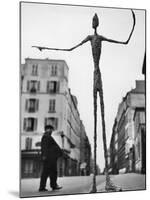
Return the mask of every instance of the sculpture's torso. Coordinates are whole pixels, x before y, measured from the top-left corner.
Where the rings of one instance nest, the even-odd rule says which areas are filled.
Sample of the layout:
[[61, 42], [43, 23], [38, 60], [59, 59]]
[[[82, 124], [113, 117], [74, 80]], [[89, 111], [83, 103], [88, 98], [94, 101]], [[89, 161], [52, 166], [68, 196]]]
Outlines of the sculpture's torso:
[[101, 47], [102, 37], [99, 35], [95, 34], [95, 35], [90, 36], [90, 40], [91, 44], [93, 57], [94, 65], [94, 89], [95, 91], [100, 90], [101, 86], [101, 84], [100, 79], [101, 81], [100, 74], [99, 63], [101, 52]]
[[101, 53], [101, 44], [102, 40], [100, 35], [94, 34], [96, 35], [92, 35], [90, 39], [91, 43], [93, 58], [95, 70], [100, 67], [97, 66], [99, 66], [99, 62]]

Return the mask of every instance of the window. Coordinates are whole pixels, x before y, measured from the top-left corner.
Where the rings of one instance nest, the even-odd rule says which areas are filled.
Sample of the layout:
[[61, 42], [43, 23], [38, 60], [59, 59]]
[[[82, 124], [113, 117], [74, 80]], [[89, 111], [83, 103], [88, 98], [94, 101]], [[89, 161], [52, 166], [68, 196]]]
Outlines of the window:
[[118, 135], [119, 134], [115, 133], [115, 143], [118, 139]]
[[51, 118], [45, 118], [45, 125], [52, 125], [54, 128], [56, 130], [58, 126], [58, 119], [53, 117], [49, 117]]
[[29, 131], [35, 131], [37, 128], [37, 118], [24, 118], [24, 130], [28, 132]]
[[41, 142], [36, 142], [35, 145], [37, 147], [41, 147]]
[[49, 112], [56, 112], [55, 109], [55, 103], [56, 105], [55, 101], [56, 103], [55, 99], [50, 99], [49, 104]]
[[118, 142], [116, 142], [115, 145], [115, 149], [117, 152], [118, 148]]
[[141, 155], [140, 156], [141, 148], [140, 142], [138, 137], [137, 146], [137, 159], [140, 159]]
[[50, 93], [55, 93], [59, 92], [59, 82], [55, 81], [48, 81], [47, 84], [47, 92]]
[[35, 93], [40, 90], [40, 81], [32, 80], [30, 81], [28, 81], [27, 84], [27, 91], [31, 93]]
[[51, 70], [51, 75], [53, 76], [57, 76], [57, 65], [52, 65]]
[[38, 65], [37, 64], [33, 64], [32, 67], [32, 74], [33, 76], [37, 76], [38, 74]]
[[27, 150], [31, 150], [32, 146], [32, 138], [28, 138], [30, 137], [26, 138], [25, 149]]
[[39, 104], [39, 100], [37, 99], [27, 99], [26, 102], [26, 111], [30, 112], [30, 113], [38, 111]]
[[24, 173], [27, 174], [32, 174], [33, 172], [33, 160], [26, 160], [25, 162], [24, 169]]
[[117, 154], [115, 157], [115, 163], [117, 163], [118, 159]]

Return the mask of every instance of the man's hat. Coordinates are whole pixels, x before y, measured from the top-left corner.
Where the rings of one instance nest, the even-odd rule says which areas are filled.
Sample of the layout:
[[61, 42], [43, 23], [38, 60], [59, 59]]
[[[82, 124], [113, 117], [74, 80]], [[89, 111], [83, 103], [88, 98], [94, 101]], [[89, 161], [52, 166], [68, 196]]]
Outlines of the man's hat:
[[54, 127], [51, 125], [45, 125], [45, 130], [50, 129], [54, 130]]

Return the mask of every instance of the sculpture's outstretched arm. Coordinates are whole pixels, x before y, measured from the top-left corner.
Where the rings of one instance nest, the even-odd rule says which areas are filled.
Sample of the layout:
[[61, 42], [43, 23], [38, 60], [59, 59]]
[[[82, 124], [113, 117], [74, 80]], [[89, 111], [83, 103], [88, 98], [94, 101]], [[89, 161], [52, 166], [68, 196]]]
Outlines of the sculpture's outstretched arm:
[[38, 49], [41, 51], [44, 50], [52, 50], [65, 51], [71, 51], [82, 45], [90, 40], [90, 36], [87, 36], [82, 42], [75, 46], [71, 48], [67, 49], [63, 49], [59, 48], [61, 49], [57, 48], [51, 48], [47, 47], [35, 46], [31, 46]]
[[127, 41], [125, 42], [118, 41], [106, 38], [102, 36], [102, 41], [112, 42], [113, 43], [124, 44], [128, 44], [129, 41], [132, 35], [135, 25], [135, 15], [132, 9], [131, 10], [133, 18], [133, 26], [130, 34]]

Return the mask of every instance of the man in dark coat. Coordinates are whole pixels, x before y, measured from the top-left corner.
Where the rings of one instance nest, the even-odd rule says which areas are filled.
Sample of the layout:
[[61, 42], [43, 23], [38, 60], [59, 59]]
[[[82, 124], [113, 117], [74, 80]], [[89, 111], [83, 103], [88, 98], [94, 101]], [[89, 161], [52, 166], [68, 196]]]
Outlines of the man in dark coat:
[[40, 185], [39, 191], [49, 191], [45, 188], [47, 180], [48, 176], [50, 179], [50, 186], [52, 189], [53, 190], [61, 189], [63, 187], [58, 186], [57, 183], [57, 160], [61, 155], [62, 157], [62, 151], [61, 149], [52, 137], [51, 135], [53, 130], [53, 126], [49, 125], [46, 125], [45, 128], [45, 132], [42, 138], [41, 143], [41, 153], [43, 164], [43, 168], [41, 176]]

